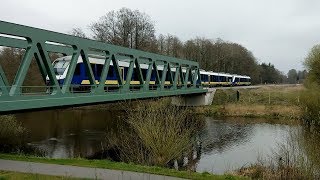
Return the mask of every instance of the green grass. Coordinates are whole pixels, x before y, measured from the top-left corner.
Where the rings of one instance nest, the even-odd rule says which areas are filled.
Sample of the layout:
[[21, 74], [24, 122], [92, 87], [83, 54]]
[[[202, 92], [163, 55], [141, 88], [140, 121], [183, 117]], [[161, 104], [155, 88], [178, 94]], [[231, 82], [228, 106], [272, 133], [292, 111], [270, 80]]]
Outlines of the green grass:
[[0, 180], [15, 180], [19, 179], [30, 180], [59, 180], [63, 179], [68, 180], [76, 180], [77, 178], [64, 177], [60, 176], [54, 176], [44, 175], [28, 173], [24, 173], [8, 171], [0, 171]]
[[138, 172], [154, 174], [170, 176], [183, 178], [194, 179], [204, 180], [209, 179], [235, 179], [233, 180], [242, 179], [246, 179], [248, 178], [238, 176], [226, 175], [216, 175], [208, 173], [200, 173], [188, 171], [179, 171], [172, 169], [165, 168], [152, 166], [144, 166], [138, 165], [119, 162], [114, 162], [107, 160], [93, 160], [79, 159], [81, 158], [75, 159], [52, 159], [39, 157], [19, 155], [9, 154], [0, 154], [0, 159], [18, 160], [21, 161], [36, 162], [53, 164], [68, 165], [85, 167], [100, 168], [119, 170]]

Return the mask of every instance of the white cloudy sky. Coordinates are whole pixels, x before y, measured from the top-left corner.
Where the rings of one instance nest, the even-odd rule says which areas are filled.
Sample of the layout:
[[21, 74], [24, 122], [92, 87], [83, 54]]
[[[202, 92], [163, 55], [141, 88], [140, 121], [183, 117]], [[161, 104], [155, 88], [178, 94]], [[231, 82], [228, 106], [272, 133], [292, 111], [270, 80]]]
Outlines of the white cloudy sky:
[[80, 0], [7, 0], [1, 2], [0, 11], [0, 20], [12, 22], [46, 29], [64, 33], [68, 32], [74, 27], [80, 27], [89, 32], [88, 25], [96, 20], [110, 10], [117, 10], [123, 7], [137, 9], [150, 15], [156, 26], [157, 34], [161, 33], [164, 34], [170, 33], [179, 37], [183, 40], [200, 36], [214, 39], [219, 37], [225, 40], [239, 43], [248, 48], [260, 62], [271, 62], [280, 70], [286, 73], [290, 68], [303, 69], [302, 61], [312, 46], [320, 42], [320, 0], [111, 0], [92, 0], [88, 1]]

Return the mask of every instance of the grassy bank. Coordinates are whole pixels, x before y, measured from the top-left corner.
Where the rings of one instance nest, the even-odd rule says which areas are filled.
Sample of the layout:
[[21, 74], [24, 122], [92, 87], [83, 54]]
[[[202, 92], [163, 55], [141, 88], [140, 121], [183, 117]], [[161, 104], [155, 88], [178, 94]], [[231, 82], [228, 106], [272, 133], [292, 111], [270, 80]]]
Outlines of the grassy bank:
[[201, 173], [186, 171], [177, 171], [173, 169], [164, 168], [152, 166], [143, 166], [139, 165], [108, 161], [109, 160], [97, 160], [75, 159], [52, 159], [30, 156], [17, 155], [9, 154], [0, 154], [0, 158], [3, 159], [15, 160], [33, 162], [48, 163], [53, 164], [68, 165], [85, 167], [100, 168], [119, 170], [139, 172], [146, 173], [163, 175], [183, 178], [204, 180], [207, 179], [246, 179], [248, 178], [238, 176], [226, 175], [215, 175], [207, 173]]
[[213, 100], [213, 104], [211, 106], [201, 107], [196, 107], [196, 113], [201, 114], [212, 116], [223, 117], [241, 117], [264, 118], [280, 119], [293, 120], [300, 119], [302, 115], [301, 107], [299, 107], [300, 101], [300, 94], [303, 89], [303, 86], [268, 86], [254, 89], [239, 89], [239, 99], [237, 99], [237, 90], [230, 89], [218, 90], [217, 91]]

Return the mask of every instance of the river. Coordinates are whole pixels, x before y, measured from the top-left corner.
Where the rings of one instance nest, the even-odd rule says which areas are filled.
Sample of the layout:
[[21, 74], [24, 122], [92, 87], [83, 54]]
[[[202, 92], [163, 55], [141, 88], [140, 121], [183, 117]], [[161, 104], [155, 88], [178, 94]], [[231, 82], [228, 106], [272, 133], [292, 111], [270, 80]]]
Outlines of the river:
[[[199, 130], [198, 139], [198, 147], [194, 154], [194, 170], [201, 172], [205, 171], [214, 173], [223, 174], [224, 172], [234, 170], [250, 164], [256, 162], [258, 157], [266, 157], [272, 155], [272, 152], [278, 147], [279, 143], [285, 142], [291, 131], [297, 130], [300, 126], [294, 125], [269, 124], [260, 121], [256, 122], [252, 119], [217, 119], [210, 117], [202, 117], [205, 123], [204, 127]], [[104, 149], [104, 144], [106, 136], [108, 136], [108, 132], [112, 132], [121, 126], [122, 122], [120, 112], [100, 110], [84, 110], [76, 109], [74, 110], [55, 110], [25, 113], [17, 114], [16, 117], [28, 131], [27, 143], [31, 146], [40, 149], [46, 157], [55, 158], [88, 157], [95, 157], [97, 153]]]

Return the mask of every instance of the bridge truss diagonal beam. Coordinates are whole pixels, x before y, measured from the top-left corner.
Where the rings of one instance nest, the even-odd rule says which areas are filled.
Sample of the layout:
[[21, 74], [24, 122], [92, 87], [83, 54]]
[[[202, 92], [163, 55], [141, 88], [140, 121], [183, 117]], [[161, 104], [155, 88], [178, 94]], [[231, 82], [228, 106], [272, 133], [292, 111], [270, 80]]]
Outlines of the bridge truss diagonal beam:
[[[204, 93], [207, 91], [201, 87], [199, 64], [194, 61], [185, 60], [142, 51], [118, 46], [92, 40], [26, 26], [0, 21], [0, 46], [24, 49], [25, 53], [11, 85], [8, 80], [1, 65], [0, 66], [0, 113], [13, 111], [53, 107], [78, 105], [132, 99], [182, 95], [200, 93]], [[29, 94], [25, 93], [23, 84], [25, 80], [33, 58], [34, 58], [41, 74], [42, 80], [46, 85], [46, 90], [45, 94], [39, 94], [35, 93]], [[50, 58], [48, 53], [58, 53], [71, 56], [71, 60], [63, 84], [59, 84]], [[73, 79], [79, 57], [81, 58], [86, 69], [90, 90], [86, 92], [75, 93], [73, 90], [74, 86]], [[99, 79], [96, 79], [90, 61], [91, 56], [98, 56], [102, 58], [104, 62]], [[105, 81], [108, 77], [111, 63], [115, 72], [116, 80], [116, 87], [111, 92], [109, 86]], [[126, 77], [124, 77], [124, 67], [119, 67], [121, 61], [129, 64], [126, 70]], [[134, 76], [138, 79], [137, 83], [133, 83], [132, 79]]]

